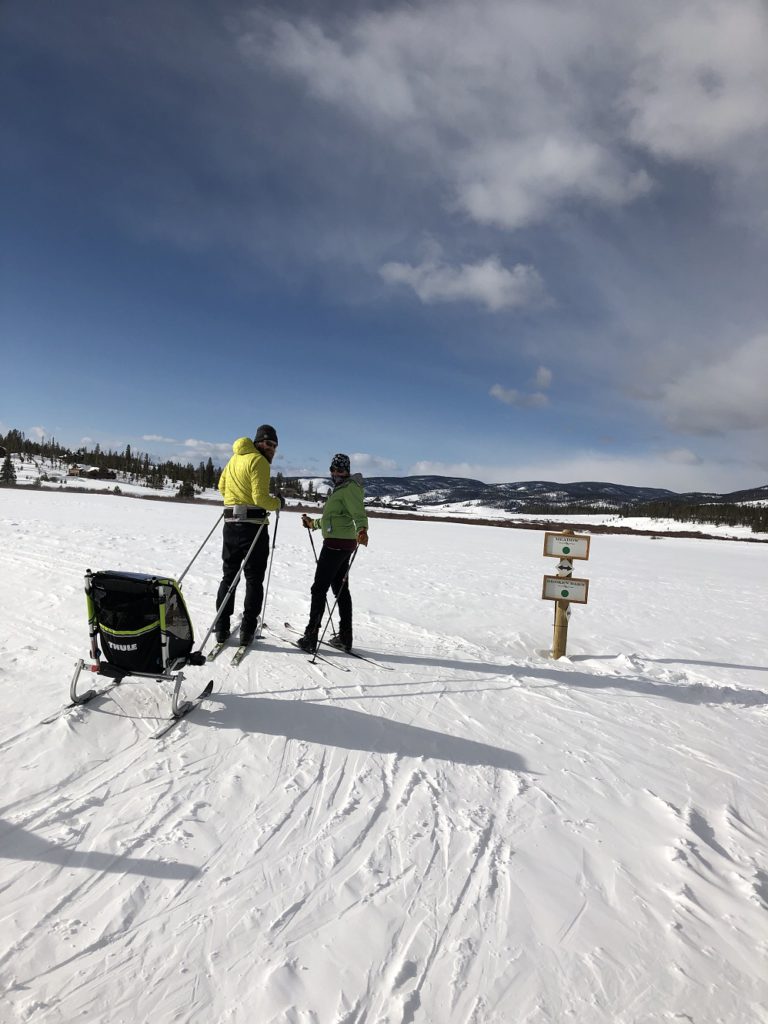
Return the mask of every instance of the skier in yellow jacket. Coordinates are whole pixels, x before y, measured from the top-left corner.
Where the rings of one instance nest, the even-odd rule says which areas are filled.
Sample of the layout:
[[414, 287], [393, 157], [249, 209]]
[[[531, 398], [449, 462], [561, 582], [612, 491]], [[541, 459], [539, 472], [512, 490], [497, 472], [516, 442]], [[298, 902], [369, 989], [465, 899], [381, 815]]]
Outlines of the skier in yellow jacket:
[[[220, 608], [260, 527], [264, 527], [243, 571], [246, 581], [244, 608], [239, 637], [241, 645], [250, 644], [255, 632], [263, 599], [263, 581], [269, 557], [268, 512], [281, 509], [285, 500], [269, 494], [270, 466], [278, 446], [277, 432], [270, 424], [263, 424], [258, 429], [253, 441], [246, 437], [240, 438], [233, 443], [233, 454], [221, 475], [218, 486], [224, 500], [223, 560], [223, 575], [217, 594], [216, 607]], [[217, 622], [216, 640], [223, 643], [230, 635], [230, 620], [234, 611], [235, 595], [233, 591]]]

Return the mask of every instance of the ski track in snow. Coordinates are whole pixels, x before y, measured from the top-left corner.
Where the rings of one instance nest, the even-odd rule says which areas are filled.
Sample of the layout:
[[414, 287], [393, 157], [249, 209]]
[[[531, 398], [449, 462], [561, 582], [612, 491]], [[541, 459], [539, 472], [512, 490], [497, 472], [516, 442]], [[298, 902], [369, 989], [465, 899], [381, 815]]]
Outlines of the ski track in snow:
[[[542, 656], [551, 638], [551, 606], [538, 600], [544, 571], [540, 535], [442, 524], [377, 522], [352, 585], [360, 647], [396, 672], [348, 658], [349, 674], [310, 660], [272, 629], [234, 670], [225, 651], [215, 663], [185, 673], [190, 696], [213, 677], [214, 696], [160, 742], [150, 736], [169, 711], [170, 687], [127, 680], [108, 695], [43, 727], [38, 720], [66, 701], [73, 662], [88, 651], [81, 577], [86, 567], [179, 573], [211, 525], [211, 510], [100, 497], [4, 492], [0, 498], [0, 573], [6, 629], [0, 642], [0, 678], [8, 707], [0, 738], [7, 782], [0, 804], [1, 983], [3, 1021], [310, 1024], [651, 1024], [667, 1021], [737, 1024], [768, 1022], [767, 681], [760, 600], [767, 552], [753, 545], [597, 537], [586, 574], [593, 580], [589, 607], [574, 611], [568, 657], [556, 663]], [[298, 517], [282, 516], [266, 620], [299, 622], [306, 615], [312, 568]], [[219, 573], [218, 535], [191, 570], [183, 585], [199, 637], [210, 622]], [[638, 610], [616, 595], [629, 588]]]

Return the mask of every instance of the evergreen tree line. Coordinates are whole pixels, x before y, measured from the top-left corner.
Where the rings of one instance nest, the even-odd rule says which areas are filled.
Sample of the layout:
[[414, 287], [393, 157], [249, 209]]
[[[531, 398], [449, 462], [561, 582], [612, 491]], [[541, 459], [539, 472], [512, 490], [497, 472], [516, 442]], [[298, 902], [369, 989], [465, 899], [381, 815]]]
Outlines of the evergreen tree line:
[[574, 501], [563, 504], [555, 504], [543, 501], [526, 504], [514, 503], [502, 506], [509, 511], [537, 515], [550, 515], [554, 512], [563, 515], [609, 515], [618, 514], [620, 510], [618, 506], [585, 501], [584, 502]]
[[36, 441], [26, 437], [24, 433], [13, 428], [5, 435], [0, 434], [0, 444], [8, 454], [15, 454], [21, 457], [38, 458], [50, 461], [57, 469], [77, 464], [81, 464], [101, 471], [105, 479], [112, 479], [114, 474], [121, 474], [133, 482], [142, 483], [148, 487], [161, 488], [167, 479], [174, 484], [188, 483], [193, 487], [201, 488], [216, 487], [221, 473], [221, 467], [215, 467], [211, 458], [197, 466], [170, 461], [159, 462], [153, 461], [148, 453], [132, 450], [130, 445], [126, 445], [123, 451], [105, 450], [97, 442], [93, 447], [81, 446], [76, 451], [62, 445], [53, 438]]
[[[48, 460], [57, 468], [80, 464], [99, 470], [105, 479], [114, 479], [117, 473], [130, 481], [151, 488], [161, 489], [166, 481], [178, 486], [177, 497], [194, 498], [197, 490], [217, 487], [223, 468], [214, 465], [211, 457], [195, 466], [190, 462], [183, 464], [172, 461], [154, 462], [148, 453], [132, 450], [129, 444], [121, 451], [105, 450], [97, 443], [91, 448], [83, 446], [75, 450], [63, 446], [53, 438], [36, 441], [27, 438], [24, 433], [12, 428], [6, 435], [0, 434], [0, 445], [7, 453], [0, 467], [0, 484], [8, 486], [16, 483], [16, 476], [10, 455]], [[289, 496], [314, 498], [314, 491], [311, 480], [305, 489], [297, 478], [287, 478], [278, 472], [275, 478], [275, 493]]]
[[749, 527], [752, 532], [768, 532], [768, 507], [731, 504], [731, 503], [691, 504], [669, 500], [656, 500], [624, 507], [616, 512], [622, 517], [648, 517], [660, 519], [671, 519], [675, 522]]

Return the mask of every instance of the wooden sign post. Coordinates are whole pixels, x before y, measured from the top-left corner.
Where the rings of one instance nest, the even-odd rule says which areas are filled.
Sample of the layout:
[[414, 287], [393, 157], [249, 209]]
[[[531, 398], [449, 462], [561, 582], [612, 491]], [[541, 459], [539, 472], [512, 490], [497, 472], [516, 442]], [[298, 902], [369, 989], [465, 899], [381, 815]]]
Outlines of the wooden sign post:
[[588, 603], [589, 580], [572, 576], [574, 559], [585, 560], [589, 559], [590, 536], [576, 535], [570, 530], [565, 530], [560, 533], [545, 533], [543, 554], [547, 557], [558, 557], [557, 576], [545, 575], [542, 593], [542, 599], [555, 601], [555, 609], [552, 652], [553, 659], [558, 659], [566, 654], [568, 624], [570, 616], [570, 603]]

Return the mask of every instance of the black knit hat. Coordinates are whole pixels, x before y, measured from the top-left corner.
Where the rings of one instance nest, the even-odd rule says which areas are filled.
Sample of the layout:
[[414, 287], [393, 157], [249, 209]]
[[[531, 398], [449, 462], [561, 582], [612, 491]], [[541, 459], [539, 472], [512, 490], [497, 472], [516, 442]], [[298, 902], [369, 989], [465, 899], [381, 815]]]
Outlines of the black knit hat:
[[274, 427], [268, 424], [263, 424], [258, 427], [253, 443], [257, 444], [263, 441], [273, 441], [276, 445], [278, 442], [278, 437]]
[[350, 460], [348, 455], [341, 453], [336, 453], [331, 461], [330, 470], [332, 472], [336, 471], [350, 473]]

